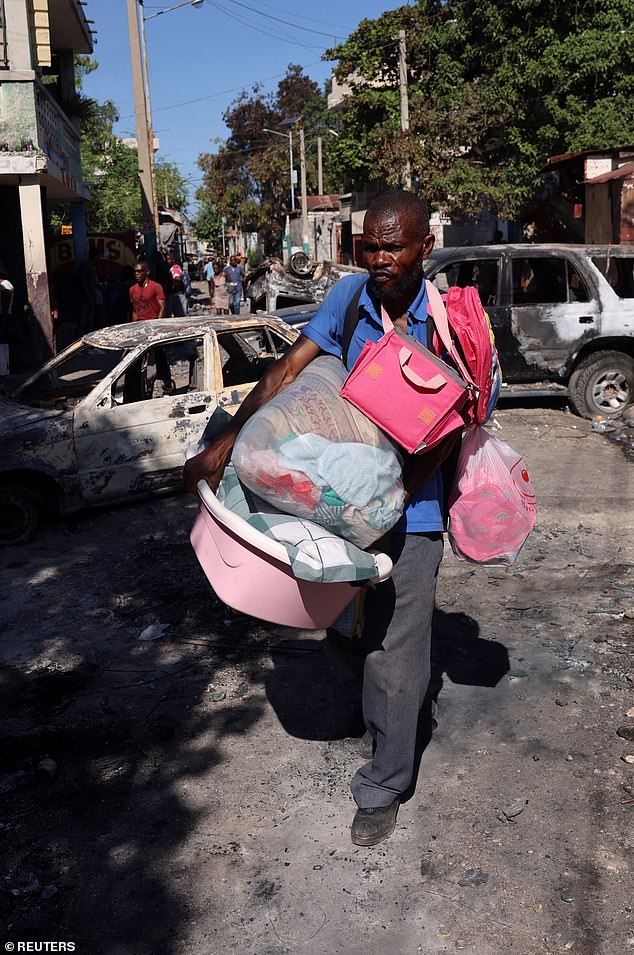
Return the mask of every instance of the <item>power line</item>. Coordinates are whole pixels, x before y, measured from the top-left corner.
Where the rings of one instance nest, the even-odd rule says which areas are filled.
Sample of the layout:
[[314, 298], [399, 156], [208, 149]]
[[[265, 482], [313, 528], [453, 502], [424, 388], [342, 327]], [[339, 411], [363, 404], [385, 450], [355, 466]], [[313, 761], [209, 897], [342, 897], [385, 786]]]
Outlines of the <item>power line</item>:
[[312, 51], [317, 50], [323, 52], [325, 48], [316, 46], [315, 44], [307, 44], [289, 36], [284, 37], [274, 33], [261, 27], [258, 27], [236, 13], [230, 13], [213, 0], [206, 0], [206, 2], [233, 21], [237, 20], [249, 28], [261, 34], [280, 41], [290, 43], [296, 46], [300, 46]]
[[[292, 28], [301, 30], [330, 38], [333, 38], [333, 33], [328, 33], [299, 25], [263, 12], [239, 0], [229, 0], [232, 4], [245, 8], [251, 12], [270, 20], [281, 23], [283, 23]], [[334, 37], [336, 40], [336, 35]]]

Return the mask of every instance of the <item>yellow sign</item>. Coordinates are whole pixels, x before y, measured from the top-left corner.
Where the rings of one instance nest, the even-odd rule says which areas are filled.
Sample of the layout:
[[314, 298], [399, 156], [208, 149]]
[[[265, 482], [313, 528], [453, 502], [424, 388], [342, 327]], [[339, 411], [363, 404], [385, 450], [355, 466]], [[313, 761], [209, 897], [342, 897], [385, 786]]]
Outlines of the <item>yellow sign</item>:
[[61, 228], [61, 234], [64, 235], [72, 235], [72, 225], [62, 225]]

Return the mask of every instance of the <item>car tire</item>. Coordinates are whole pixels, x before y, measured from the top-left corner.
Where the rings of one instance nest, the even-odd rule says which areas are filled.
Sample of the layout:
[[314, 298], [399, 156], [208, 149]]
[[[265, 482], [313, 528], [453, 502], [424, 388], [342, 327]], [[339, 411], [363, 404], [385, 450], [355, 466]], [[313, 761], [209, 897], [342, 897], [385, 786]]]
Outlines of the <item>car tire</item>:
[[608, 418], [618, 418], [634, 399], [634, 358], [622, 352], [612, 351], [602, 351], [587, 357], [574, 369], [569, 382], [569, 392], [570, 400], [576, 412], [582, 417], [593, 418], [598, 414]]
[[39, 503], [36, 495], [27, 488], [16, 485], [5, 485], [0, 487], [0, 546], [23, 544], [31, 540], [34, 536], [39, 525]]
[[311, 277], [315, 269], [315, 264], [305, 252], [299, 251], [290, 256], [288, 267], [290, 273], [296, 277], [306, 279]]

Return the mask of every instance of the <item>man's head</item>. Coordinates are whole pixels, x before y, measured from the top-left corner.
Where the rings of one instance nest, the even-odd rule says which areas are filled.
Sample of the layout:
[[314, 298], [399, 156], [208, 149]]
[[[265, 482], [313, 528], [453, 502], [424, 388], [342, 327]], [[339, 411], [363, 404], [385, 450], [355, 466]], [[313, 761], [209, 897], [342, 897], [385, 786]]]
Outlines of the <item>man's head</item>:
[[402, 190], [397, 190], [383, 194], [372, 202], [365, 214], [363, 236], [363, 261], [370, 274], [370, 289], [381, 299], [388, 301], [412, 299], [420, 289], [423, 278], [423, 263], [433, 248], [434, 238], [429, 232], [429, 216], [426, 203], [412, 193]]
[[237, 264], [237, 258], [235, 255], [231, 255], [229, 259], [229, 264], [234, 268]]
[[149, 269], [147, 263], [143, 261], [136, 263], [134, 270], [134, 275], [135, 279], [139, 285], [143, 285], [147, 279], [149, 274]]
[[173, 252], [172, 251], [168, 251], [166, 255], [166, 260], [168, 265], [171, 267], [175, 264], [176, 264], [176, 260]]

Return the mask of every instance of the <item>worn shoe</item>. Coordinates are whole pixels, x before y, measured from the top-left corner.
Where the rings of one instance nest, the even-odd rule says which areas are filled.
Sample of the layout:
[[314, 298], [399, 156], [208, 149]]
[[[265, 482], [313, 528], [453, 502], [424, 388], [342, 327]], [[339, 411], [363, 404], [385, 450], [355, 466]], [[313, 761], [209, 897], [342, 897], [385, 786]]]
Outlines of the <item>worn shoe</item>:
[[363, 809], [357, 809], [351, 828], [351, 835], [352, 843], [359, 846], [373, 846], [387, 839], [394, 831], [400, 801], [397, 797], [389, 806]]

